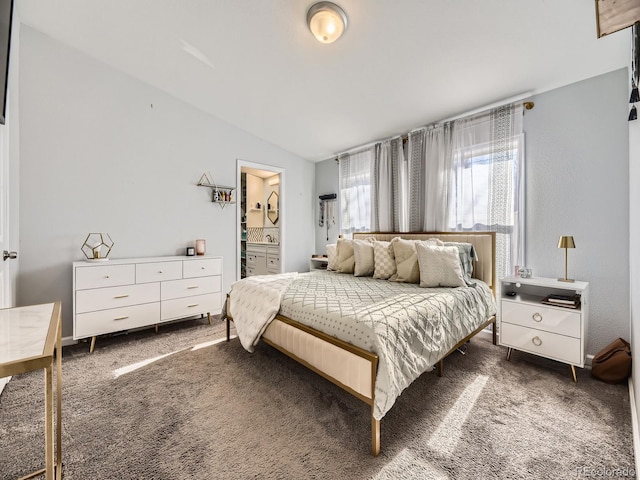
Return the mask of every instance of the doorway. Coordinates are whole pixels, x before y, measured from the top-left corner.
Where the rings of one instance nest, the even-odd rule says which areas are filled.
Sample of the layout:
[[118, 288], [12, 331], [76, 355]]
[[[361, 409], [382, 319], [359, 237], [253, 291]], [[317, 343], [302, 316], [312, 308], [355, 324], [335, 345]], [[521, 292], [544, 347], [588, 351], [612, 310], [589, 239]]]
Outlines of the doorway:
[[285, 270], [282, 255], [284, 248], [284, 169], [273, 166], [237, 159], [237, 183], [238, 187], [237, 208], [237, 266], [236, 279], [241, 279], [248, 276], [279, 273]]

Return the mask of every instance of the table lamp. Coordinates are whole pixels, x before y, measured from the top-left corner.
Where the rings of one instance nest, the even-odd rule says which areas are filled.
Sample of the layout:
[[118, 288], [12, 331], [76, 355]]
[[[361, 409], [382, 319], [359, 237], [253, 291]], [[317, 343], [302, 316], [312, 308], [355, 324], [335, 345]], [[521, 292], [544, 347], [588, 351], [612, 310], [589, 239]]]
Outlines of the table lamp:
[[568, 248], [575, 248], [575, 244], [573, 236], [561, 236], [558, 243], [558, 248], [565, 248], [565, 273], [564, 278], [559, 278], [558, 281], [569, 282], [574, 282], [574, 279], [569, 279], [567, 274], [568, 270]]

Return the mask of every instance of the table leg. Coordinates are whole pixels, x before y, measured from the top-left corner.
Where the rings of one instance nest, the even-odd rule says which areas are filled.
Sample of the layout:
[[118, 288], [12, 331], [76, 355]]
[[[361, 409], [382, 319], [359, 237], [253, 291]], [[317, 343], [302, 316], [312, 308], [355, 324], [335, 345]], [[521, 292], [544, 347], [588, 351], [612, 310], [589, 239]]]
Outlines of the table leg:
[[54, 420], [52, 416], [53, 412], [53, 360], [52, 358], [52, 363], [46, 366], [45, 369], [45, 458], [46, 480], [53, 480], [53, 456], [53, 445], [54, 441], [53, 434], [53, 428]]
[[512, 348], [508, 348], [507, 357], [506, 355], [506, 360], [509, 361], [510, 359], [511, 354], [512, 350]]
[[577, 380], [576, 373], [574, 365], [570, 365], [574, 382], [577, 383]]
[[208, 322], [209, 325], [211, 325], [211, 316], [210, 312], [207, 312]]
[[56, 448], [56, 479], [61, 480], [62, 476], [62, 396], [62, 326], [60, 322], [58, 332], [56, 350], [56, 354], [57, 372], [56, 376], [57, 398], [57, 420], [56, 431], [57, 435]]
[[90, 349], [90, 353], [93, 353], [95, 346], [96, 340], [96, 336], [93, 336], [91, 342]]

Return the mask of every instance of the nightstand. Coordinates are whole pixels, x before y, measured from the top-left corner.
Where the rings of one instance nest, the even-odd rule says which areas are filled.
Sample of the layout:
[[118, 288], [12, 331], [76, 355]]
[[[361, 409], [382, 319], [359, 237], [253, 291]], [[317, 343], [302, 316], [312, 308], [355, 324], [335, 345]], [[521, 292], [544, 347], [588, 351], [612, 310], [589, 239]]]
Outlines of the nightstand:
[[326, 270], [328, 265], [328, 258], [326, 257], [313, 257], [310, 259], [309, 266], [310, 270]]
[[[507, 277], [500, 280], [499, 315], [499, 328], [500, 344], [508, 347], [507, 360], [509, 360], [513, 349], [537, 355], [569, 364], [573, 375], [573, 380], [577, 382], [575, 366], [584, 367], [586, 341], [588, 321], [588, 283], [578, 281], [569, 283], [547, 278], [531, 278]], [[558, 302], [565, 302], [566, 306], [544, 304], [549, 295], [556, 296]], [[561, 298], [576, 297], [580, 299], [576, 306]]]

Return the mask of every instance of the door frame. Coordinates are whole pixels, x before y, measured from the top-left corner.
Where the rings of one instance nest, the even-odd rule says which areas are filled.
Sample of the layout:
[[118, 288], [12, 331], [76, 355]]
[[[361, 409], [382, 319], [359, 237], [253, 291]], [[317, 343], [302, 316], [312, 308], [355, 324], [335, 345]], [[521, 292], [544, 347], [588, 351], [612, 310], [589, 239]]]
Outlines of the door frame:
[[242, 195], [241, 188], [241, 178], [242, 168], [248, 168], [273, 172], [276, 175], [280, 175], [279, 200], [279, 215], [278, 222], [280, 222], [280, 232], [279, 239], [281, 272], [285, 271], [285, 261], [284, 248], [286, 236], [284, 228], [286, 215], [285, 172], [284, 168], [274, 166], [240, 159], [237, 159], [236, 200], [236, 281], [241, 278], [241, 225], [242, 217], [240, 196]]

